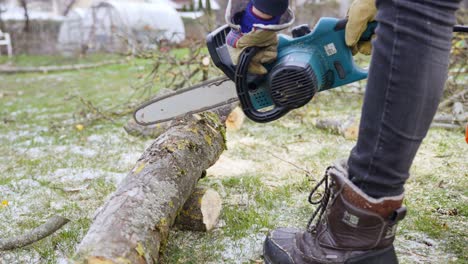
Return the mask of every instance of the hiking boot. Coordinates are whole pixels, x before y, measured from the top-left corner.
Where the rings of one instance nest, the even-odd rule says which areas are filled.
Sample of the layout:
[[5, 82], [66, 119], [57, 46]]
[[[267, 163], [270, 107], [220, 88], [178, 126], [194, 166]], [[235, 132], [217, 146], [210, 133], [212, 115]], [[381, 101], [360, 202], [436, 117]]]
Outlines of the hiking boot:
[[[347, 164], [338, 164], [328, 168], [323, 178], [312, 191], [309, 197], [310, 203], [319, 205], [309, 222], [307, 231], [294, 228], [281, 228], [271, 231], [264, 242], [264, 259], [266, 264], [293, 264], [338, 263], [394, 264], [398, 262], [393, 245], [397, 223], [405, 217], [406, 209], [402, 207], [403, 195], [376, 199], [369, 196], [364, 193], [348, 179]], [[312, 200], [318, 188], [324, 184], [324, 194], [317, 202]], [[313, 223], [318, 214], [317, 222]]]

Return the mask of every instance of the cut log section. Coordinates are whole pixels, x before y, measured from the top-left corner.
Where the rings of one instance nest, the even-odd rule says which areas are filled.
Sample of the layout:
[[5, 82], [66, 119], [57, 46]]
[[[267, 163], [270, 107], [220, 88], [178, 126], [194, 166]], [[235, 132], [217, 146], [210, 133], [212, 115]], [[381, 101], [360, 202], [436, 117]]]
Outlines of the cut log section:
[[78, 247], [73, 263], [158, 263], [160, 247], [166, 243], [169, 228], [173, 225], [177, 214], [193, 191], [198, 180], [204, 171], [216, 162], [226, 146], [224, 122], [234, 106], [230, 105], [216, 110], [216, 113], [206, 113], [191, 116], [177, 122], [155, 140], [152, 145], [147, 148], [132, 170], [108, 199], [102, 209], [98, 211], [90, 228]]
[[359, 131], [359, 119], [353, 116], [351, 116], [346, 119], [322, 119], [316, 120], [315, 124], [316, 128], [325, 129], [335, 134], [341, 135], [347, 139], [353, 139], [353, 140], [357, 139]]
[[215, 190], [199, 187], [197, 187], [184, 205], [176, 219], [174, 226], [180, 230], [201, 231], [203, 232], [212, 230], [218, 222], [222, 206], [221, 196]]

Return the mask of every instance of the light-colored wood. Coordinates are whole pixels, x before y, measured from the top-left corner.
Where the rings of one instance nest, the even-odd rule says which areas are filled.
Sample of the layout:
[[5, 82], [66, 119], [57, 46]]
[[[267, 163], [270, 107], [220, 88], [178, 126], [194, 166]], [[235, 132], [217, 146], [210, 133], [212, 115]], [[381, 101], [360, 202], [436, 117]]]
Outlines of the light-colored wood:
[[228, 131], [236, 131], [240, 130], [243, 124], [245, 119], [245, 115], [241, 108], [238, 106], [230, 113], [226, 121], [226, 126]]
[[203, 232], [212, 230], [218, 222], [222, 207], [222, 201], [219, 193], [212, 189], [208, 189], [203, 187], [197, 187], [190, 197], [188, 199], [179, 213], [175, 221], [175, 227], [182, 230], [199, 231]]

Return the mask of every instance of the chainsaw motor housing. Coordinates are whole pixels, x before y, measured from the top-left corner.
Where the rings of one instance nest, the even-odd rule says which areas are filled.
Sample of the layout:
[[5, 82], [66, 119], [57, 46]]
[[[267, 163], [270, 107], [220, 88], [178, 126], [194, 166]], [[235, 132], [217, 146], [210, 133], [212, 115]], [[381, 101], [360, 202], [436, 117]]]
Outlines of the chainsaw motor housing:
[[[226, 25], [209, 34], [207, 38], [207, 45], [212, 59], [216, 66], [222, 70], [228, 77], [236, 83], [236, 89], [243, 110], [247, 117], [257, 122], [268, 122], [278, 119], [290, 111], [303, 106], [309, 102], [316, 93], [367, 78], [367, 72], [356, 65], [350, 49], [346, 46], [344, 34], [347, 20], [340, 20], [333, 18], [321, 18], [312, 31], [306, 24], [293, 28], [291, 36], [279, 34], [278, 51], [277, 61], [264, 66], [268, 69], [268, 74], [261, 76], [252, 75], [248, 73], [248, 66], [252, 57], [256, 54], [258, 47], [247, 48], [242, 54], [236, 67], [231, 61], [225, 39], [231, 28]], [[377, 24], [373, 21], [368, 27], [361, 40], [369, 40]]]

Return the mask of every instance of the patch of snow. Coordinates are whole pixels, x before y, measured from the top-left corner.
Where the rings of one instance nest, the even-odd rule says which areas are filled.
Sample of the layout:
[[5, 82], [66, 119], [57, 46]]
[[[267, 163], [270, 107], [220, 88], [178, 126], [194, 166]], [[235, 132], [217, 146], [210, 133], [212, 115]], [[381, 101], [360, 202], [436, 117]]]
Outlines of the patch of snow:
[[55, 147], [55, 152], [64, 152], [68, 151], [73, 154], [80, 155], [86, 157], [93, 157], [97, 155], [97, 151], [92, 149], [86, 148], [85, 148], [81, 146], [71, 145], [73, 146], [60, 146], [56, 148]]
[[40, 263], [41, 261], [41, 257], [38, 252], [29, 250], [30, 251], [23, 251], [18, 250], [14, 251], [0, 251], [0, 263], [16, 264], [31, 263]]
[[428, 238], [426, 234], [420, 233], [412, 232], [410, 233], [402, 234], [396, 237], [395, 247], [400, 260], [403, 263], [435, 263], [435, 259], [437, 263], [448, 263], [454, 260], [456, 260], [456, 256], [445, 251], [441, 241], [438, 241]]
[[40, 183], [34, 180], [30, 179], [23, 179], [18, 181], [14, 181], [11, 183], [12, 189], [12, 190], [19, 193], [29, 189], [31, 188], [33, 189], [38, 188], [41, 186]]
[[129, 168], [134, 165], [135, 165], [136, 161], [141, 157], [142, 153], [140, 152], [129, 152], [121, 154], [121, 155], [118, 163], [120, 168], [124, 169]]
[[222, 244], [224, 245], [224, 249], [221, 253], [222, 257], [224, 261], [229, 261], [229, 263], [248, 263], [252, 260], [260, 259], [261, 253], [262, 255], [263, 242], [265, 239], [266, 235], [262, 233], [258, 233], [256, 234], [251, 234], [250, 236], [244, 237], [238, 240], [233, 240], [229, 237], [222, 240]]

